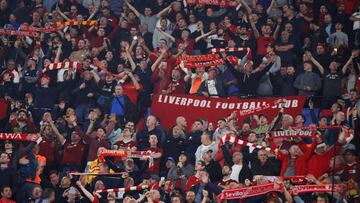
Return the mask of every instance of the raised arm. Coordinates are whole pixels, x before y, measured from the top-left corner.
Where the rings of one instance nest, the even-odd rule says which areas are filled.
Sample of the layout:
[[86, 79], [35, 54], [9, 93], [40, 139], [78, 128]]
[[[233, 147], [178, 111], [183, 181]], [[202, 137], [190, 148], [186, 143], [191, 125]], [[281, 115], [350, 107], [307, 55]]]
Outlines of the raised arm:
[[277, 20], [277, 25], [273, 34], [274, 41], [275, 40], [278, 38], [278, 34], [280, 30], [282, 20], [283, 19], [279, 18]]
[[97, 72], [98, 71], [92, 70], [91, 72], [95, 81], [96, 85], [97, 84], [100, 82], [100, 77]]
[[134, 47], [137, 43], [137, 37], [138, 36], [134, 37], [130, 45], [129, 50], [133, 50]]
[[352, 15], [352, 16], [349, 17], [349, 20], [355, 22], [356, 21], [360, 21], [360, 18], [358, 17], [356, 17]]
[[147, 55], [150, 55], [151, 54], [151, 50], [150, 49], [146, 44], [143, 37], [138, 37], [138, 45], [140, 45], [144, 50]]
[[60, 58], [62, 50], [62, 46], [61, 42], [58, 46], [58, 47], [54, 61], [54, 63], [59, 63], [60, 62]]
[[141, 14], [127, 1], [129, 0], [125, 0], [126, 5], [128, 6], [130, 10], [132, 10], [137, 17], [139, 17]]
[[[94, 11], [94, 13], [93, 11], [89, 17], [88, 17], [87, 21], [91, 20], [96, 14], [98, 12], [98, 8], [96, 7]], [[93, 27], [93, 26], [92, 25], [92, 27]]]
[[215, 32], [213, 31], [215, 30], [212, 30], [210, 31], [195, 38], [195, 42], [197, 42], [203, 38], [207, 37]]
[[168, 33], [163, 31], [159, 28], [156, 28], [157, 30], [166, 36], [170, 38], [171, 41], [175, 42], [175, 38], [170, 34], [168, 34]]
[[62, 17], [67, 21], [71, 21], [71, 19], [64, 14], [59, 8], [60, 7], [56, 7], [56, 10], [60, 15]]
[[110, 114], [110, 120], [106, 126], [105, 125], [106, 133], [106, 137], [108, 137], [114, 129], [116, 124], [116, 116], [112, 114], [111, 116]]
[[322, 75], [323, 75], [325, 71], [324, 70], [323, 66], [312, 56], [310, 52], [307, 53], [310, 55], [310, 59], [318, 69]]
[[260, 36], [260, 34], [257, 28], [256, 27], [256, 26], [253, 20], [249, 17], [251, 27], [252, 27], [254, 34], [254, 35], [257, 40]]
[[130, 70], [125, 70], [128, 75], [130, 78], [136, 90], [140, 90], [141, 88], [141, 87], [138, 82], [135, 78], [133, 74]]
[[267, 12], [268, 16], [269, 14], [275, 5], [276, 1], [277, 0], [272, 0], [270, 5], [266, 12]]
[[74, 115], [70, 115], [69, 120], [68, 118], [68, 123], [72, 125], [73, 126], [75, 127], [73, 128], [80, 137], [88, 143], [89, 143], [89, 141], [90, 137], [86, 135], [78, 125], [77, 126], [76, 120], [76, 116]]
[[154, 71], [158, 66], [163, 58], [165, 53], [167, 50], [163, 51], [162, 52], [160, 55], [151, 67], [151, 70]]
[[248, 14], [248, 15], [252, 14], [252, 10], [249, 6], [244, 0], [240, 0], [240, 2], [245, 8]]
[[77, 181], [76, 184], [79, 188], [90, 201], [93, 202], [94, 200], [94, 196], [84, 187], [80, 181]]
[[173, 4], [171, 3], [170, 5], [162, 10], [158, 13], [156, 14], [156, 18], [161, 18], [162, 15], [167, 12], [171, 9]]
[[131, 66], [131, 70], [134, 71], [136, 67], [136, 65], [129, 51], [128, 47], [126, 48], [125, 49], [126, 56]]
[[53, 132], [55, 133], [57, 140], [61, 143], [59, 144], [64, 145], [66, 141], [66, 140], [62, 134], [58, 131], [58, 129], [52, 120], [52, 118], [49, 122]]
[[354, 52], [353, 50], [352, 54], [346, 63], [343, 67], [342, 69], [342, 73], [345, 74], [348, 67], [356, 56], [357, 56], [357, 52]]

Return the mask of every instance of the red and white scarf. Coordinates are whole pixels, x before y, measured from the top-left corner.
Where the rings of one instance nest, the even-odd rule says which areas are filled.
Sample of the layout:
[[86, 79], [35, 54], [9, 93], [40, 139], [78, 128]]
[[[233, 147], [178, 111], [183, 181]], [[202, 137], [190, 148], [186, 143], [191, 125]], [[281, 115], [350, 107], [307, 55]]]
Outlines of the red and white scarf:
[[63, 29], [59, 27], [40, 28], [31, 26], [26, 24], [22, 24], [19, 30], [22, 31], [33, 32], [37, 32], [46, 33], [55, 32]]
[[152, 188], [156, 185], [158, 184], [150, 184], [148, 185], [141, 185], [129, 187], [120, 188], [106, 189], [101, 190], [97, 190], [96, 193], [115, 192], [118, 193], [116, 192], [120, 192], [137, 191], [142, 190], [150, 188]]
[[[204, 55], [187, 55], [179, 56], [177, 59], [177, 64], [183, 62], [185, 68], [203, 68], [207, 67], [224, 65], [225, 63], [226, 62], [222, 59], [216, 54], [208, 54]], [[240, 61], [237, 57], [233, 56], [228, 56], [227, 58], [231, 64], [240, 64]]]
[[214, 60], [218, 60], [219, 58], [220, 57], [216, 54], [207, 54], [205, 55], [180, 55], [177, 59], [178, 61], [195, 62], [210, 61]]
[[44, 73], [48, 71], [63, 69], [72, 69], [79, 70], [81, 67], [81, 63], [77, 62], [65, 62], [61, 63], [52, 63], [46, 66], [42, 71]]
[[253, 147], [258, 149], [263, 150], [274, 153], [278, 151], [278, 149], [276, 148], [272, 148], [261, 145], [255, 143], [251, 143], [247, 141], [242, 140], [234, 137], [230, 135], [226, 135], [221, 139], [223, 143], [228, 142], [238, 144], [244, 146]]
[[21, 141], [27, 141], [36, 142], [36, 134], [17, 133], [0, 133], [0, 140], [4, 140]]
[[111, 150], [104, 150], [99, 156], [100, 163], [105, 161], [104, 157], [109, 156], [114, 157], [118, 157], [135, 158], [145, 158], [149, 160], [149, 165], [152, 166], [153, 164], [153, 157], [151, 157], [151, 153], [146, 151], [133, 151], [135, 152], [129, 151]]
[[227, 52], [239, 52], [247, 50], [246, 48], [213, 48], [209, 51], [212, 53], [216, 53]]
[[270, 182], [277, 182], [285, 180], [289, 180], [293, 183], [298, 184], [305, 184], [307, 182], [306, 177], [307, 176], [268, 176], [256, 175], [255, 177], [254, 175], [252, 182], [256, 183], [257, 182], [262, 179], [267, 181]]
[[244, 110], [239, 111], [239, 116], [241, 117], [251, 115], [255, 113], [260, 112], [264, 110], [269, 109], [271, 107], [270, 104], [266, 104], [265, 106], [256, 108], [252, 108]]
[[126, 174], [126, 172], [112, 173], [96, 173], [98, 174], [90, 173], [85, 173], [70, 171], [66, 173], [70, 174], [68, 175], [79, 176], [108, 176], [121, 175]]
[[[241, 188], [225, 190], [223, 191], [218, 196], [218, 202], [221, 202], [223, 200], [227, 200], [244, 199], [250, 197], [256, 196], [263, 195], [270, 192], [283, 192], [283, 188], [281, 184], [281, 182], [277, 183], [272, 183]], [[320, 192], [332, 192], [333, 187], [335, 192], [341, 192], [343, 188], [341, 184], [336, 184], [335, 183], [334, 188], [332, 184], [323, 184], [319, 185], [301, 185], [291, 186], [289, 190], [292, 195], [303, 194], [301, 193]]]
[[259, 185], [234, 189], [224, 190], [218, 196], [218, 202], [220, 202], [223, 200], [227, 200], [244, 199], [250, 197], [261, 195], [263, 195], [267, 193], [275, 191], [278, 192], [283, 192], [283, 189], [281, 185], [277, 183], [268, 183], [270, 184]]
[[332, 192], [333, 188], [334, 190], [334, 192], [340, 192], [344, 189], [343, 188], [341, 184], [333, 184], [335, 185], [329, 184], [322, 184], [320, 185], [299, 185], [291, 186], [290, 190], [293, 195], [312, 192]]

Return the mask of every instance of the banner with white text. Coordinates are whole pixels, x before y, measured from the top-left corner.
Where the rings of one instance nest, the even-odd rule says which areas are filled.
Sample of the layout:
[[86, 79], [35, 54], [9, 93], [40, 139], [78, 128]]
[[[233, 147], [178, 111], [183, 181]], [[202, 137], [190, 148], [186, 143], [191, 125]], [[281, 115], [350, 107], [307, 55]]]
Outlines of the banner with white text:
[[[197, 118], [206, 119], [214, 124], [214, 128], [216, 128], [217, 119], [227, 117], [235, 111], [238, 119], [239, 125], [247, 118], [254, 114], [263, 114], [267, 116], [270, 122], [279, 112], [282, 106], [285, 110], [285, 113], [293, 116], [294, 118], [297, 114], [301, 114], [306, 98], [302, 96], [273, 97], [271, 98], [251, 98], [247, 99], [231, 98], [207, 98], [199, 96], [176, 94], [167, 95], [159, 94], [155, 94], [153, 98], [152, 107], [152, 114], [160, 118], [160, 122], [164, 127], [169, 128], [174, 125], [177, 117], [182, 116], [186, 118], [187, 122], [187, 129], [191, 129], [191, 125]], [[280, 100], [283, 102], [276, 102]]]

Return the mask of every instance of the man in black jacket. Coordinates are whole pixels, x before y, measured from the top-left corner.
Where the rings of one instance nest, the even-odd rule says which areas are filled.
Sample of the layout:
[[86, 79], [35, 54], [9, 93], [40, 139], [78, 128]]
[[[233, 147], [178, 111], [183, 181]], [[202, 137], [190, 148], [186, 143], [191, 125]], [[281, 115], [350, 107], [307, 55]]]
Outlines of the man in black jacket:
[[209, 176], [210, 180], [214, 183], [220, 182], [222, 179], [222, 174], [218, 172], [220, 172], [222, 170], [220, 164], [212, 158], [212, 154], [213, 152], [211, 149], [204, 153], [202, 157], [205, 163], [206, 164], [205, 169], [209, 174]]
[[[248, 61], [244, 63], [243, 67], [243, 71], [239, 71], [235, 69], [227, 59], [226, 62], [227, 66], [233, 74], [234, 76], [237, 80], [239, 88], [239, 92], [237, 93], [241, 96], [242, 95], [255, 95], [257, 90], [260, 78], [267, 72], [268, 72], [274, 63], [276, 59], [276, 55], [274, 55], [262, 62], [259, 66], [259, 67], [254, 70], [253, 67], [253, 63], [252, 61]], [[225, 57], [227, 56], [222, 56]]]
[[227, 95], [226, 94], [224, 90], [224, 86], [222, 78], [218, 77], [219, 73], [219, 70], [215, 67], [211, 67], [208, 71], [208, 79], [203, 81], [200, 86], [198, 91], [198, 95], [199, 94], [206, 97], [224, 97]]
[[273, 164], [273, 161], [270, 161], [268, 157], [267, 152], [264, 150], [260, 150], [257, 154], [257, 159], [253, 160], [251, 164], [251, 171], [254, 176], [258, 175], [269, 176], [275, 176], [279, 175], [280, 171], [275, 169], [280, 167], [276, 166], [278, 165]]

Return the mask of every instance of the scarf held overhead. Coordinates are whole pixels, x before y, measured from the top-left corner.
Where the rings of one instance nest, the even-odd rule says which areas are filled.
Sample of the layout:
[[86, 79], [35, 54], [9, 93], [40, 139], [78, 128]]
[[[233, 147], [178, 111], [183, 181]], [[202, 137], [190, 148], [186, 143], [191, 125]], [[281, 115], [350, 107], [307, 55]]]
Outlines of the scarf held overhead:
[[[184, 67], [187, 68], [203, 68], [207, 67], [224, 65], [225, 63], [226, 62], [222, 59], [216, 54], [208, 54], [204, 55], [187, 55], [179, 56], [177, 59], [177, 64], [179, 64], [183, 62]], [[228, 56], [227, 58], [231, 64], [238, 64], [241, 62], [240, 61], [237, 57], [233, 56]]]
[[0, 133], [0, 140], [4, 140], [21, 141], [29, 141], [34, 142], [36, 141], [35, 137], [36, 139], [36, 134], [17, 133]]
[[44, 73], [48, 71], [63, 69], [72, 69], [79, 70], [81, 68], [81, 64], [78, 62], [65, 62], [61, 63], [52, 63], [46, 66], [42, 71]]
[[218, 202], [220, 202], [223, 200], [227, 200], [244, 199], [250, 197], [266, 194], [266, 193], [274, 191], [278, 192], [282, 192], [283, 190], [282, 186], [280, 184], [274, 183], [268, 183], [270, 184], [259, 185], [234, 189], [226, 190], [225, 190], [221, 193], [218, 196]]
[[58, 21], [54, 23], [56, 27], [57, 26], [58, 27], [62, 25], [69, 26], [77, 25], [88, 26], [97, 26], [97, 21], [91, 20], [87, 21], [79, 21], [81, 22], [75, 21], [67, 21], [61, 22], [63, 21]]
[[19, 36], [26, 36], [30, 37], [39, 38], [39, 34], [37, 32], [29, 31], [20, 31], [12, 30], [4, 29], [0, 29], [0, 35], [8, 35], [12, 36], [10, 35]]
[[[217, 196], [220, 203], [223, 200], [227, 200], [244, 199], [250, 197], [256, 196], [263, 195], [269, 192], [283, 192], [283, 188], [281, 182], [277, 183], [272, 183], [241, 188], [226, 190], [225, 190]], [[335, 192], [341, 192], [343, 188], [341, 184], [334, 184], [336, 185], [328, 184], [324, 184], [320, 185], [300, 185], [292, 186], [290, 187], [289, 191], [292, 195], [303, 194], [301, 193], [323, 192], [330, 192], [334, 189]]]
[[261, 145], [259, 145], [255, 143], [251, 143], [247, 141], [242, 140], [234, 137], [230, 135], [226, 135], [221, 139], [222, 143], [228, 142], [241, 145], [244, 146], [253, 147], [258, 149], [267, 151], [273, 153], [277, 152], [279, 150], [276, 148], [272, 148]]
[[271, 134], [272, 138], [315, 138], [316, 136], [316, 131], [311, 130], [284, 130], [280, 131], [271, 131]]
[[108, 156], [115, 157], [135, 158], [145, 158], [149, 160], [149, 165], [152, 166], [153, 164], [153, 157], [151, 157], [151, 153], [146, 151], [133, 151], [135, 152], [129, 151], [111, 150], [105, 150], [100, 154], [99, 158], [100, 162], [104, 162], [105, 161], [104, 157]]
[[186, 3], [190, 5], [196, 5], [203, 6], [205, 5], [212, 6], [231, 7], [235, 7], [239, 4], [234, 1], [224, 0], [186, 0]]

